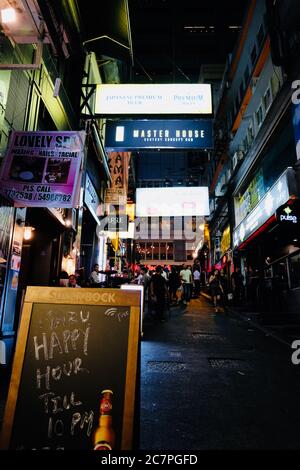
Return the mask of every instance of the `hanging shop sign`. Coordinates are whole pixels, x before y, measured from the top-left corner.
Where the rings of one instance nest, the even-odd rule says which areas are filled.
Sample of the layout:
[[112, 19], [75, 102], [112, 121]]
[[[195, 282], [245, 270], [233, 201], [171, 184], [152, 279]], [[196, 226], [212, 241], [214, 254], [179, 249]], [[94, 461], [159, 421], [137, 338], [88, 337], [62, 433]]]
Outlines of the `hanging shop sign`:
[[133, 428], [136, 408], [135, 404], [140, 314], [140, 294], [136, 292], [126, 292], [116, 289], [80, 289], [41, 287], [28, 287], [24, 302], [11, 380], [0, 443], [0, 449], [23, 450], [132, 450]]
[[78, 205], [78, 183], [83, 155], [85, 136], [85, 131], [63, 131], [61, 132], [13, 132], [10, 141], [9, 147], [1, 169], [0, 180], [1, 190], [4, 195], [14, 201], [15, 207], [53, 207], [70, 208]]
[[106, 190], [106, 196], [105, 201], [107, 204], [120, 205], [125, 205], [127, 201], [128, 180], [129, 166], [130, 156], [131, 156], [130, 152], [108, 152], [108, 163], [109, 169], [111, 176], [111, 187]]
[[233, 244], [235, 248], [242, 243], [270, 218], [282, 204], [286, 204], [290, 197], [296, 194], [297, 189], [294, 171], [289, 167], [274, 184], [257, 205], [243, 220], [235, 229], [233, 232]]
[[122, 150], [141, 149], [172, 148], [181, 149], [200, 149], [213, 147], [212, 128], [212, 120], [132, 120], [114, 121], [110, 120], [106, 121], [105, 144], [106, 149]]
[[171, 115], [203, 114], [207, 115], [212, 114], [212, 97], [210, 84], [99, 84], [96, 89], [95, 114], [102, 115], [143, 115], [148, 114], [157, 115], [161, 114], [164, 115], [173, 114]]
[[128, 231], [129, 223], [129, 216], [125, 214], [121, 215], [122, 214], [115, 215], [117, 214], [108, 215], [105, 219], [102, 219], [101, 224], [103, 226], [102, 230], [107, 231], [115, 232], [119, 232], [123, 231], [126, 232]]
[[84, 202], [92, 215], [98, 224], [100, 224], [99, 218], [98, 215], [101, 208], [101, 203], [95, 188], [88, 174], [86, 173], [85, 185]]
[[230, 226], [227, 226], [225, 230], [223, 231], [221, 239], [221, 252], [222, 254], [226, 253], [229, 249], [231, 245], [231, 241]]

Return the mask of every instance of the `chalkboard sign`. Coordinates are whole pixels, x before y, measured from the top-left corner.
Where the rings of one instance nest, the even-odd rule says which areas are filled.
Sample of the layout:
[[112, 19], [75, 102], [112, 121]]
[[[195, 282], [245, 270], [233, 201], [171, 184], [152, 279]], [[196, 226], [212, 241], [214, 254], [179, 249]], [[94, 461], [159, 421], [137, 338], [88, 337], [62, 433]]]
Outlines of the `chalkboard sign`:
[[132, 443], [139, 336], [140, 296], [138, 292], [126, 292], [115, 289], [85, 289], [28, 287], [23, 308], [14, 361], [12, 375], [1, 438], [1, 449], [67, 449], [81, 449], [92, 450], [94, 446], [93, 435], [99, 423], [101, 392], [107, 390], [112, 392], [112, 425], [115, 435], [114, 449], [132, 449]]

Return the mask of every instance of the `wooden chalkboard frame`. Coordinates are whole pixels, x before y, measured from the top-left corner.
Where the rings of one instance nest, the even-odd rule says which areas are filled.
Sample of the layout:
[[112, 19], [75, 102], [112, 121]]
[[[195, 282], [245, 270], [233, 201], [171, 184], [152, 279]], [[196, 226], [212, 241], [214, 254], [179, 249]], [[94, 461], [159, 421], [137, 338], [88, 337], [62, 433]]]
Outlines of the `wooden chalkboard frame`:
[[[85, 305], [104, 306], [109, 305], [130, 307], [130, 312], [125, 389], [121, 450], [132, 450], [134, 415], [135, 393], [138, 357], [138, 350], [140, 335], [139, 327], [140, 317], [140, 293], [136, 291], [125, 291], [118, 289], [93, 289], [89, 288], [75, 289], [59, 287], [60, 288], [28, 286], [24, 301], [20, 325], [13, 364], [12, 373], [8, 394], [0, 440], [0, 449], [9, 449], [13, 428], [18, 395], [23, 367], [30, 324], [34, 303], [55, 304], [70, 304], [74, 305], [78, 304]], [[113, 303], [111, 299], [116, 299]]]

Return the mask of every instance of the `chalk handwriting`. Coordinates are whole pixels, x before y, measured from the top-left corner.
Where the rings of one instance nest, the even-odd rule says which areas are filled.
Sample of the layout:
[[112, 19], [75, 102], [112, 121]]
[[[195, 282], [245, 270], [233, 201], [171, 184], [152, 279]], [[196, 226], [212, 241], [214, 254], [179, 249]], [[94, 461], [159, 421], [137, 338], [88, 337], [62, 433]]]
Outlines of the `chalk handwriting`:
[[73, 360], [68, 362], [61, 365], [57, 365], [56, 367], [52, 367], [47, 364], [45, 372], [42, 372], [40, 368], [36, 368], [36, 383], [37, 389], [43, 389], [42, 384], [44, 381], [44, 386], [46, 390], [50, 390], [50, 379], [53, 379], [54, 381], [58, 381], [64, 376], [68, 377], [72, 374], [76, 375], [83, 373], [89, 373], [89, 370], [83, 367], [82, 366], [82, 358], [77, 357]]

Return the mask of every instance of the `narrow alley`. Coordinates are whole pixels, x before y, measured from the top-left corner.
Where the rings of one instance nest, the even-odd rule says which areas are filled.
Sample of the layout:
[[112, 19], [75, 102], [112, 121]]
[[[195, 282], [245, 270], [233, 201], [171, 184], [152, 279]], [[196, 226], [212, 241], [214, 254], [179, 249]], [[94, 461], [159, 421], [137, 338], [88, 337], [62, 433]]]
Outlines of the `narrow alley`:
[[220, 313], [215, 314], [211, 305], [202, 298], [192, 301], [187, 308], [179, 307], [172, 308], [168, 320], [162, 324], [155, 323], [146, 318], [142, 346], [141, 397], [141, 449], [199, 450], [204, 449], [290, 449], [297, 448], [299, 444], [298, 424], [300, 419], [299, 398], [300, 368], [292, 364], [291, 357], [292, 351], [261, 331], [249, 327], [248, 322]]

